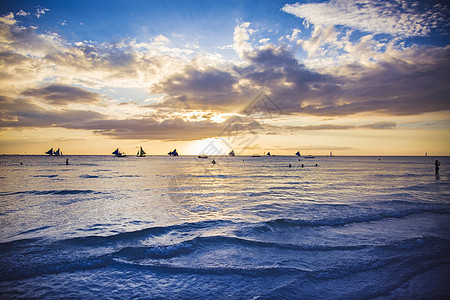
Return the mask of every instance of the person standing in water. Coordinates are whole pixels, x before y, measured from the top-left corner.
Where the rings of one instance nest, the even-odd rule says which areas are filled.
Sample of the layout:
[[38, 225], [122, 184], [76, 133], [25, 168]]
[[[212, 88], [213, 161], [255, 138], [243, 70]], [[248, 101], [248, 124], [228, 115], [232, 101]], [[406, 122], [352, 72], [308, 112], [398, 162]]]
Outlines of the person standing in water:
[[66, 165], [69, 165], [69, 162], [67, 158], [66, 161]]
[[440, 163], [437, 159], [435, 162], [435, 173], [436, 175], [439, 174], [439, 169]]

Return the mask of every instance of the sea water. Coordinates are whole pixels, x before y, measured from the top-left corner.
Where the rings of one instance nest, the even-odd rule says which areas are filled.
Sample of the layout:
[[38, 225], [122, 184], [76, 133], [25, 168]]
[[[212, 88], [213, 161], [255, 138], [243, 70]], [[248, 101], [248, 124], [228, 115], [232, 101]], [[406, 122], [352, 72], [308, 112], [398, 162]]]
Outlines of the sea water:
[[[217, 163], [191, 156], [169, 157], [155, 156], [118, 158], [110, 156], [0, 156], [0, 298], [5, 299], [23, 298], [50, 299], [312, 299], [349, 299], [448, 298], [450, 294], [450, 157], [318, 157], [311, 159], [284, 156], [264, 157], [213, 157]], [[441, 163], [440, 175], [435, 175], [434, 162], [437, 158]]]

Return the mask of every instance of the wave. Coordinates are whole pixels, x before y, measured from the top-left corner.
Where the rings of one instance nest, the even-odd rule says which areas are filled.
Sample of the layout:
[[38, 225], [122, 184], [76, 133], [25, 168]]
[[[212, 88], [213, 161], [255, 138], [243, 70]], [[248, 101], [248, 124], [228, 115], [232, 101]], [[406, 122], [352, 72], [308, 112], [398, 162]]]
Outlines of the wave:
[[192, 243], [199, 246], [213, 245], [222, 246], [226, 244], [236, 245], [248, 247], [263, 248], [273, 248], [287, 250], [317, 251], [331, 251], [354, 250], [358, 250], [363, 249], [367, 247], [366, 245], [342, 246], [311, 245], [291, 244], [280, 243], [248, 239], [243, 238], [235, 236], [209, 236], [207, 237], [197, 237], [190, 241]]
[[51, 175], [34, 175], [33, 177], [39, 178], [38, 177], [50, 178], [54, 178], [58, 176], [59, 175], [53, 174]]
[[283, 218], [266, 221], [258, 224], [255, 228], [257, 230], [266, 231], [268, 230], [273, 231], [273, 230], [291, 227], [319, 227], [323, 226], [334, 227], [342, 226], [354, 223], [362, 223], [380, 221], [384, 219], [395, 218], [404, 218], [413, 215], [425, 213], [448, 214], [450, 213], [448, 209], [415, 208], [399, 211], [387, 211], [364, 215], [358, 215], [349, 217], [335, 218], [331, 218], [311, 220], [297, 219]]
[[228, 175], [223, 174], [213, 175], [196, 175], [190, 174], [186, 176], [188, 177], [201, 178], [240, 178], [244, 176]]
[[270, 277], [288, 275], [297, 275], [301, 273], [307, 273], [307, 270], [296, 267], [291, 267], [253, 266], [244, 267], [222, 266], [190, 266], [166, 264], [141, 264], [136, 262], [117, 260], [114, 262], [119, 265], [131, 268], [150, 270], [162, 272], [167, 272], [173, 274], [186, 274], [219, 275], [219, 276], [228, 275], [236, 275], [252, 277], [257, 277], [266, 276]]
[[16, 235], [16, 236], [21, 235], [32, 233], [40, 231], [54, 227], [52, 226], [43, 226], [41, 227], [40, 227], [24, 231], [21, 232]]
[[[81, 238], [74, 238], [42, 245], [43, 239], [26, 239], [0, 244], [2, 262], [0, 262], [0, 282], [35, 277], [43, 275], [103, 268], [134, 268], [161, 272], [218, 275], [229, 274], [247, 276], [267, 276], [294, 275], [322, 280], [340, 278], [361, 272], [402, 264], [425, 261], [443, 261], [449, 259], [450, 240], [434, 237], [423, 237], [391, 242], [384, 245], [327, 246], [317, 245], [296, 245], [254, 240], [233, 236], [198, 236], [191, 239], [168, 245], [132, 245], [137, 242], [146, 240], [150, 234], [159, 235], [172, 231], [191, 230], [191, 225], [200, 228], [214, 226], [212, 221], [197, 222], [163, 227], [155, 227], [142, 230], [103, 237], [92, 236]], [[370, 251], [370, 256], [363, 260], [342, 260], [331, 266], [305, 269], [294, 265], [267, 265], [254, 259], [249, 263], [245, 256], [232, 265], [226, 262], [213, 265], [206, 263], [198, 263], [192, 264], [190, 258], [181, 258], [195, 252], [210, 253], [219, 250], [227, 254], [227, 249], [248, 248], [244, 252], [252, 253], [265, 252], [271, 248], [282, 256], [282, 250], [307, 251], [316, 252], [318, 256], [330, 251]], [[5, 253], [21, 253], [21, 260], [12, 264]], [[74, 248], [75, 244], [86, 248]], [[23, 256], [20, 251], [25, 251]]]
[[11, 192], [2, 192], [1, 191], [0, 196], [7, 196], [24, 194], [37, 195], [64, 195], [85, 194], [96, 194], [101, 193], [91, 190], [70, 190], [64, 189], [66, 190], [46, 190], [42, 191], [36, 190], [27, 191]]
[[104, 176], [98, 175], [94, 175], [84, 174], [86, 175], [81, 175], [78, 177], [86, 179], [101, 178], [105, 178]]
[[370, 175], [377, 178], [398, 178], [407, 177], [411, 178], [418, 177], [423, 177], [428, 175], [426, 174], [410, 173], [407, 173], [403, 174], [378, 174]]
[[77, 237], [58, 241], [54, 243], [57, 243], [74, 245], [91, 246], [95, 247], [98, 246], [102, 246], [115, 244], [123, 242], [133, 241], [145, 239], [150, 237], [161, 236], [170, 232], [176, 232], [180, 233], [189, 232], [210, 228], [217, 228], [223, 226], [229, 226], [235, 223], [231, 221], [221, 220], [209, 220], [207, 221], [193, 222], [157, 227], [151, 227], [135, 231], [125, 232], [104, 236], [99, 236], [97, 235], [93, 236]]

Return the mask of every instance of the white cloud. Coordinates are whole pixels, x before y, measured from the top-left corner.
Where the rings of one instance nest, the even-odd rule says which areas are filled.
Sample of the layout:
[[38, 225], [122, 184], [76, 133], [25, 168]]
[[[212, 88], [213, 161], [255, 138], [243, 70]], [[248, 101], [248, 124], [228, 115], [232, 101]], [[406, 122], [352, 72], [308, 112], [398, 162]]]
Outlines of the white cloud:
[[270, 40], [270, 38], [262, 38], [264, 39], [260, 39], [259, 42], [259, 43], [264, 44], [268, 43]]
[[341, 25], [376, 34], [382, 33], [405, 37], [422, 36], [427, 36], [443, 22], [449, 24], [441, 11], [441, 7], [435, 6], [424, 6], [419, 9], [419, 4], [415, 2], [408, 2], [400, 0], [330, 0], [330, 2], [302, 4], [298, 3], [285, 5], [282, 10], [305, 20], [309, 23], [326, 27], [331, 26]]
[[249, 42], [249, 34], [253, 33], [254, 31], [250, 29], [249, 30], [250, 22], [245, 22], [236, 26], [234, 30], [234, 35], [233, 39], [234, 43], [234, 48], [239, 57], [244, 58], [248, 52], [252, 51], [252, 46]]
[[310, 39], [305, 41], [303, 40], [297, 40], [297, 44], [302, 46], [306, 50], [310, 56], [316, 53], [321, 46], [328, 43], [332, 43], [337, 41], [337, 32], [335, 31], [333, 26], [329, 26], [325, 27], [318, 25], [320, 26], [315, 26], [314, 30]]
[[286, 38], [290, 41], [292, 42], [298, 39], [299, 37], [300, 32], [301, 34], [301, 30], [299, 29], [293, 29], [293, 31], [291, 35], [287, 35]]
[[36, 16], [38, 19], [47, 12], [51, 10], [50, 9], [44, 8], [38, 8], [36, 14]]
[[230, 44], [230, 45], [219, 46], [217, 47], [218, 49], [223, 50], [234, 49], [234, 45]]
[[161, 34], [159, 34], [159, 35], [155, 37], [153, 43], [159, 45], [163, 45], [168, 43], [171, 41], [168, 38]]
[[29, 12], [25, 12], [25, 11], [21, 9], [18, 13], [15, 14], [18, 16], [27, 16], [31, 14]]
[[11, 12], [8, 14], [0, 17], [0, 22], [8, 25], [13, 25], [17, 22], [16, 21], [14, 18], [14, 14]]

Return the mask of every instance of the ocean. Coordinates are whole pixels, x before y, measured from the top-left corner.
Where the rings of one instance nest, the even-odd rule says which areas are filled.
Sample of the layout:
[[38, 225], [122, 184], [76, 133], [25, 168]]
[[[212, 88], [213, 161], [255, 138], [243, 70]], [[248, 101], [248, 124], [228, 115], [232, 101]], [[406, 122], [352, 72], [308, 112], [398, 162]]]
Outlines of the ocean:
[[[116, 158], [112, 156], [4, 156], [0, 156], [0, 299], [316, 299], [449, 299], [450, 292], [450, 157], [319, 157], [299, 160], [293, 156], [251, 157], [213, 157], [217, 163], [191, 156], [168, 157], [158, 156]], [[437, 159], [441, 162], [440, 175], [435, 175], [433, 162]]]

